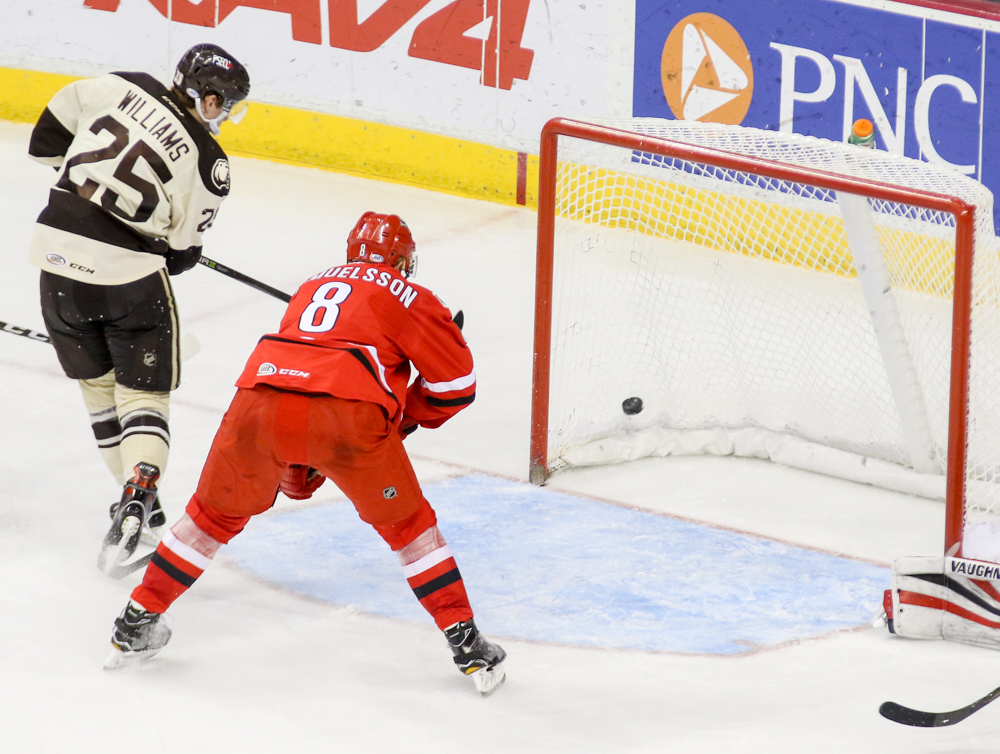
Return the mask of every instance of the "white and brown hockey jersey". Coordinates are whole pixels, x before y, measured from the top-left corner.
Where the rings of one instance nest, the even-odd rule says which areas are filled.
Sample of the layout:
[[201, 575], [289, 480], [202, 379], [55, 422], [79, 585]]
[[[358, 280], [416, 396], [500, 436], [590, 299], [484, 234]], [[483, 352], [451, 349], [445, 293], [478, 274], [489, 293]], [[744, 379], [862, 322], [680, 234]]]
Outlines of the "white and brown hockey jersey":
[[56, 93], [34, 127], [29, 147], [30, 157], [59, 170], [48, 204], [37, 220], [28, 260], [43, 270], [88, 283], [113, 286], [137, 280], [164, 268], [167, 252], [200, 249], [202, 233], [214, 222], [221, 202], [229, 192], [229, 160], [209, 133], [158, 80], [147, 74], [122, 72], [74, 82]]

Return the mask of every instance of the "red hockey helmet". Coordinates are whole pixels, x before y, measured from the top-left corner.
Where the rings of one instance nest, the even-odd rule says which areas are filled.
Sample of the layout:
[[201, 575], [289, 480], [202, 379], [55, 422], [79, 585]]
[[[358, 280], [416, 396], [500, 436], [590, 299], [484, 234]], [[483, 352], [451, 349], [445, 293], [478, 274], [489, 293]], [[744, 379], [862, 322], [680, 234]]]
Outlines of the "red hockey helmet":
[[414, 275], [416, 270], [415, 244], [408, 226], [397, 215], [376, 213], [369, 211], [364, 213], [348, 236], [347, 259], [348, 263], [359, 261], [396, 267], [400, 259], [406, 260], [401, 272], [407, 277]]

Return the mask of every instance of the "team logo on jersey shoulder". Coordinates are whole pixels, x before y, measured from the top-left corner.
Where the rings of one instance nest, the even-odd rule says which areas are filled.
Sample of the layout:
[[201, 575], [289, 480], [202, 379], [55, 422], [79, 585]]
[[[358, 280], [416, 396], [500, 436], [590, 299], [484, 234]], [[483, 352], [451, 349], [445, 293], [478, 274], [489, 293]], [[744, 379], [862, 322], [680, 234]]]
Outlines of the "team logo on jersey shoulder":
[[54, 253], [48, 253], [45, 258], [47, 262], [53, 265], [59, 266], [63, 266], [67, 264], [67, 260], [62, 256], [58, 254]]
[[278, 370], [275, 365], [267, 362], [261, 364], [258, 368], [257, 373], [258, 376], [268, 376], [276, 374]]
[[213, 166], [211, 175], [213, 182], [218, 189], [222, 191], [228, 192], [230, 188], [230, 167], [227, 159], [223, 158], [218, 158]]

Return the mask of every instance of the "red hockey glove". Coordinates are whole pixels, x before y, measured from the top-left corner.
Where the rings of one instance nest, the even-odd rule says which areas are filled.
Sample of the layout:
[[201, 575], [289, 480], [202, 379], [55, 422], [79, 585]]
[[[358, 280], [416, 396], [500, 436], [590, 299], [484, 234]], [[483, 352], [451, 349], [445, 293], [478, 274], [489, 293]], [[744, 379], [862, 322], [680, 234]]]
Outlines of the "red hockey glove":
[[279, 484], [280, 491], [290, 498], [296, 500], [311, 499], [312, 493], [322, 485], [326, 478], [315, 469], [304, 465], [290, 464]]
[[403, 417], [398, 430], [401, 438], [405, 439], [410, 434], [416, 430], [419, 426], [417, 422], [411, 419]]

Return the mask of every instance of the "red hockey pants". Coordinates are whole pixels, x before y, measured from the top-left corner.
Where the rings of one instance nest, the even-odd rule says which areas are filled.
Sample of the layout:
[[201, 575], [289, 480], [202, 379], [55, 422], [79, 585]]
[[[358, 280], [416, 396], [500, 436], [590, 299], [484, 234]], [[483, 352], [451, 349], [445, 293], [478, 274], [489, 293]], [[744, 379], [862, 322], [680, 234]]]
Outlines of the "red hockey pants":
[[424, 499], [400, 436], [378, 404], [332, 397], [281, 392], [262, 386], [238, 391], [219, 428], [203, 470], [195, 495], [202, 507], [219, 514], [211, 535], [224, 543], [241, 531], [250, 517], [273, 506], [281, 478], [288, 464], [303, 464], [317, 469], [338, 486], [355, 506], [362, 520], [374, 526], [394, 551], [400, 549], [436, 522], [436, 516]]

